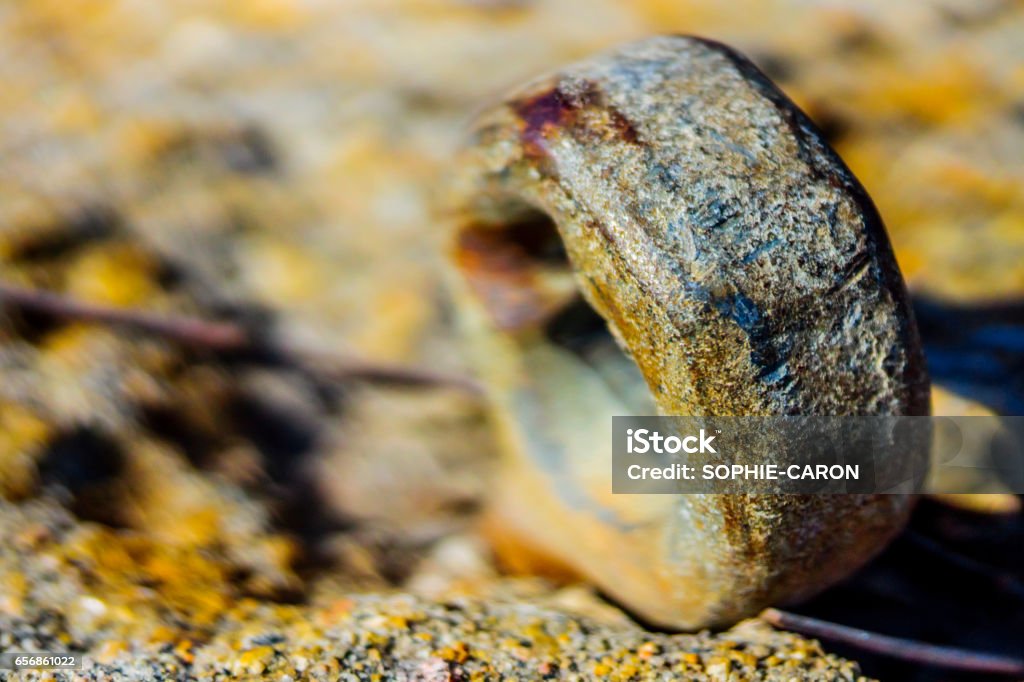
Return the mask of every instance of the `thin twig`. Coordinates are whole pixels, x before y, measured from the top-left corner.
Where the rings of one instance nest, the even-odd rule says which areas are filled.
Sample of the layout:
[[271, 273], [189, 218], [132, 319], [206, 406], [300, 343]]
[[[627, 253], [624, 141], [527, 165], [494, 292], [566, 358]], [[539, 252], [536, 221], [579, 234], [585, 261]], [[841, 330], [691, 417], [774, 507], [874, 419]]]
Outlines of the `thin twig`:
[[483, 394], [483, 387], [479, 382], [467, 376], [436, 371], [422, 367], [351, 359], [347, 360], [301, 352], [281, 345], [279, 352], [280, 356], [293, 358], [292, 364], [316, 368], [324, 375], [337, 381], [360, 381], [371, 383], [406, 386], [446, 386], [459, 389], [471, 394], [478, 395]]
[[221, 352], [239, 351], [250, 347], [250, 339], [242, 328], [231, 323], [211, 322], [189, 317], [170, 317], [160, 316], [144, 311], [112, 307], [89, 303], [44, 291], [14, 287], [0, 282], [0, 303], [23, 310], [27, 310], [65, 321], [90, 322], [125, 328], [158, 336], [183, 344]]
[[920, 533], [912, 531], [906, 531], [903, 536], [917, 546], [958, 569], [982, 579], [989, 584], [996, 590], [1007, 594], [1024, 601], [1024, 583], [1013, 575], [972, 558], [959, 553]]
[[1009, 657], [929, 644], [880, 634], [797, 614], [770, 608], [760, 614], [761, 619], [776, 627], [857, 647], [862, 650], [923, 664], [978, 673], [1014, 675], [1024, 675], [1024, 660]]
[[339, 381], [361, 381], [412, 386], [446, 385], [479, 395], [481, 389], [478, 383], [467, 377], [439, 372], [423, 368], [353, 359], [314, 355], [283, 344], [256, 338], [240, 325], [228, 322], [209, 321], [193, 317], [159, 315], [135, 309], [120, 308], [85, 302], [54, 293], [16, 287], [0, 282], [0, 304], [25, 311], [29, 311], [65, 321], [88, 322], [131, 330], [160, 337], [184, 345], [220, 353], [248, 353], [255, 357], [273, 359], [274, 363], [315, 369], [321, 374]]

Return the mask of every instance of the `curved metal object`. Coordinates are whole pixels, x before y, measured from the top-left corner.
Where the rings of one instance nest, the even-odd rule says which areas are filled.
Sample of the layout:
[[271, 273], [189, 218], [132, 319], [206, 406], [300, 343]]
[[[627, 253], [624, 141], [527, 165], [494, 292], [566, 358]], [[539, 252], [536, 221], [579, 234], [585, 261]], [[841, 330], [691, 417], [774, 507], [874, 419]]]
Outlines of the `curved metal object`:
[[[538, 80], [481, 115], [463, 161], [456, 251], [459, 298], [481, 373], [489, 388], [505, 453], [493, 507], [503, 529], [579, 572], [653, 624], [683, 628], [726, 625], [774, 604], [808, 596], [849, 574], [873, 556], [903, 525], [913, 500], [902, 496], [674, 496], [610, 495], [610, 415], [633, 413], [720, 415], [822, 415], [927, 414], [928, 381], [912, 311], [881, 220], [865, 191], [803, 113], [746, 59], [724, 45], [692, 37], [657, 37], [617, 49]], [[608, 347], [559, 335], [579, 313], [578, 291], [600, 316], [625, 355], [608, 354]], [[572, 272], [558, 257], [563, 245]]]

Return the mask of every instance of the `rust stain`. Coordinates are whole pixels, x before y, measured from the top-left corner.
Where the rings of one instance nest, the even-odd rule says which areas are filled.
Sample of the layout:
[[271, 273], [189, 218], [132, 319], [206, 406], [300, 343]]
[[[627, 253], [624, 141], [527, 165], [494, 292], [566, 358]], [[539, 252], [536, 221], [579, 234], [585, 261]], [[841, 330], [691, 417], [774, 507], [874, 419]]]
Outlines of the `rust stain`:
[[458, 233], [454, 261], [476, 296], [483, 302], [495, 325], [503, 331], [513, 331], [542, 325], [567, 303], [544, 288], [540, 263], [522, 245], [510, 240], [501, 230], [486, 226], [471, 225]]
[[585, 139], [598, 139], [605, 142], [619, 140], [629, 144], [639, 144], [639, 136], [633, 123], [607, 101], [597, 84], [588, 81], [577, 85], [571, 89], [559, 84], [550, 89], [528, 98], [512, 102], [511, 105], [522, 123], [520, 137], [525, 157], [536, 160], [549, 158], [549, 142], [559, 131]]
[[555, 129], [567, 126], [576, 116], [578, 105], [568, 98], [559, 88], [555, 88], [522, 101], [514, 102], [513, 106], [522, 123], [521, 139], [526, 157], [542, 158], [547, 156], [547, 139]]

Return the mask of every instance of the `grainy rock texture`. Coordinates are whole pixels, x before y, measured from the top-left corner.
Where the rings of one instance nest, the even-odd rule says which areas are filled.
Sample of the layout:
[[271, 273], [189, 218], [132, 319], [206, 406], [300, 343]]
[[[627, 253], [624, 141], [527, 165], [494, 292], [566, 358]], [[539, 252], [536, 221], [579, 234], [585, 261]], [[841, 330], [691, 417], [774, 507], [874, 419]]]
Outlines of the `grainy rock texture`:
[[[6, 586], [0, 611], [0, 648], [17, 650], [88, 651], [88, 665], [73, 678], [87, 680], [222, 679], [405, 680], [574, 679], [725, 679], [732, 676], [778, 680], [856, 680], [857, 666], [824, 653], [817, 644], [751, 620], [726, 633], [672, 636], [649, 633], [610, 610], [591, 605], [592, 616], [580, 615], [594, 599], [586, 595], [564, 598], [537, 585], [497, 582], [430, 601], [412, 595], [387, 592], [358, 594], [324, 582], [314, 587], [308, 604], [290, 605], [255, 599], [234, 581], [238, 568], [223, 551], [191, 552], [138, 535], [118, 534], [92, 524], [78, 524], [65, 511], [36, 503], [17, 508], [2, 503], [0, 519], [0, 578]], [[22, 679], [43, 679], [44, 675], [25, 673]]]

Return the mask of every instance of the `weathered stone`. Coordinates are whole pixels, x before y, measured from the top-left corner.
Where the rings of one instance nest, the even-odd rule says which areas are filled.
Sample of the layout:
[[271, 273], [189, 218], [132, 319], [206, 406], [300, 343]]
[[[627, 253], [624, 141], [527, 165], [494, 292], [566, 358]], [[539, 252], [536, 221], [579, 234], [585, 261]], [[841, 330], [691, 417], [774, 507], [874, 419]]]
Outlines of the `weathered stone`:
[[881, 220], [865, 191], [806, 116], [748, 60], [722, 44], [690, 37], [658, 37], [609, 52], [528, 85], [480, 117], [465, 162], [464, 207], [454, 256], [464, 275], [468, 326], [474, 329], [480, 365], [491, 387], [509, 455], [496, 512], [510, 531], [574, 568], [654, 623], [690, 628], [731, 623], [768, 605], [806, 596], [844, 577], [880, 550], [905, 521], [911, 499], [897, 496], [663, 496], [659, 499], [610, 495], [610, 416], [631, 408], [596, 363], [551, 341], [551, 325], [566, 308], [564, 293], [552, 297], [558, 253], [543, 236], [547, 216], [550, 242], [561, 239], [583, 296], [638, 367], [660, 413], [690, 415], [879, 415], [928, 413], [928, 381], [912, 311]]

